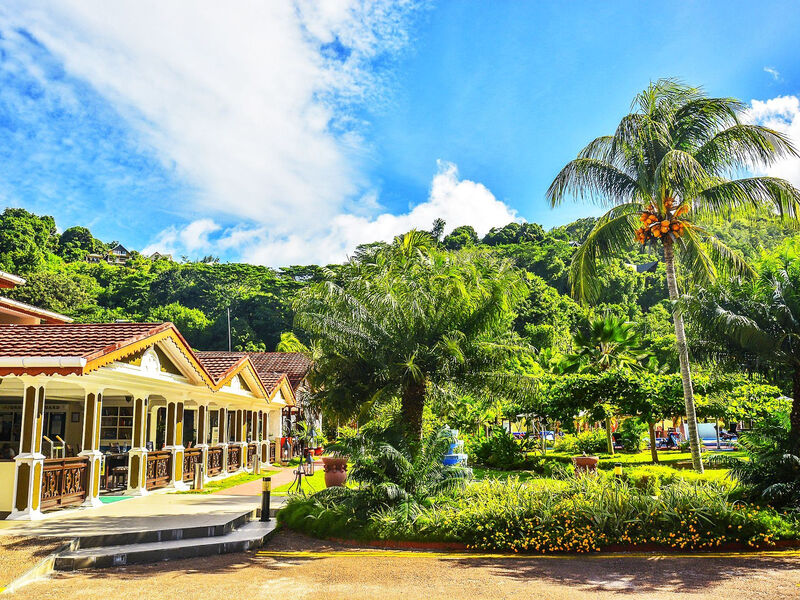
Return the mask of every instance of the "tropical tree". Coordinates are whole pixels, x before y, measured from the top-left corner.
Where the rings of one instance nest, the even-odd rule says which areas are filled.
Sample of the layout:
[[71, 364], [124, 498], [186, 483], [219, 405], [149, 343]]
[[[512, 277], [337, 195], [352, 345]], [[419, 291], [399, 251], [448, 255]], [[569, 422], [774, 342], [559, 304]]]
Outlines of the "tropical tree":
[[800, 240], [795, 239], [789, 241], [770, 255], [765, 256], [761, 263], [760, 276], [756, 279], [747, 281], [737, 280], [722, 283], [707, 290], [701, 290], [695, 298], [686, 298], [686, 305], [706, 343], [712, 348], [721, 349], [741, 359], [755, 359], [774, 368], [787, 370], [791, 378], [793, 402], [790, 415], [789, 444], [795, 454], [800, 454]]
[[[600, 219], [573, 256], [569, 275], [573, 294], [585, 302], [594, 299], [602, 286], [596, 263], [609, 261], [616, 254], [628, 248], [634, 240], [664, 255], [669, 297], [674, 302], [679, 298], [676, 257], [681, 260], [688, 280], [702, 285], [713, 281], [721, 270], [741, 275], [750, 271], [746, 261], [699, 225], [701, 219], [772, 209], [784, 217], [797, 219], [800, 192], [784, 180], [772, 177], [732, 178], [740, 169], [798, 155], [787, 136], [762, 126], [743, 123], [741, 117], [746, 105], [733, 98], [710, 98], [701, 90], [669, 78], [652, 83], [634, 99], [630, 115], [624, 116], [614, 134], [597, 138], [588, 144], [555, 178], [546, 194], [552, 206], [557, 206], [568, 196], [584, 197], [611, 208]], [[681, 310], [672, 310], [694, 468], [703, 471], [699, 442], [686, 335]]]
[[466, 249], [453, 254], [437, 249], [426, 232], [413, 231], [396, 239], [392, 245], [377, 252], [368, 262], [351, 261], [338, 273], [329, 273], [329, 279], [302, 290], [295, 299], [296, 325], [310, 334], [321, 352], [312, 369], [319, 388], [317, 401], [328, 407], [335, 407], [342, 416], [353, 416], [362, 405], [399, 397], [409, 437], [419, 440], [422, 432], [422, 412], [431, 387], [454, 393], [473, 392], [502, 381], [503, 385], [492, 387], [493, 393], [508, 393], [509, 386], [522, 378], [505, 376], [504, 361], [522, 346], [509, 339], [514, 307], [524, 299], [527, 289], [523, 276], [508, 262], [483, 251]]
[[[594, 319], [589, 322], [588, 332], [578, 330], [573, 337], [573, 353], [567, 355], [559, 367], [564, 372], [599, 373], [614, 369], [641, 369], [647, 354], [642, 349], [635, 323], [625, 321], [613, 315], [606, 316]], [[608, 452], [613, 455], [614, 449], [611, 427], [613, 415], [609, 406], [604, 415]]]
[[573, 337], [573, 352], [567, 355], [561, 369], [565, 372], [600, 372], [615, 368], [627, 368], [636, 369], [641, 367], [648, 354], [643, 351], [635, 323], [625, 321], [613, 315], [592, 319], [588, 325], [588, 331], [578, 330]]

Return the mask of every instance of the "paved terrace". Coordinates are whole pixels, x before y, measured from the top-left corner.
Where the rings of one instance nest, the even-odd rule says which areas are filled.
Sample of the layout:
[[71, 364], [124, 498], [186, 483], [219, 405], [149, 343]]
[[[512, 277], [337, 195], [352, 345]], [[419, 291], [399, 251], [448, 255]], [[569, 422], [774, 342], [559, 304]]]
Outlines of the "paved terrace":
[[[114, 501], [97, 508], [59, 511], [48, 513], [45, 519], [31, 522], [17, 521], [0, 521], [0, 535], [27, 536], [49, 536], [63, 538], [84, 536], [221, 525], [246, 512], [260, 507], [261, 480], [251, 482], [209, 494], [155, 493], [145, 496]], [[293, 481], [293, 466], [272, 474], [273, 488]], [[272, 497], [271, 508], [280, 508], [286, 497]]]

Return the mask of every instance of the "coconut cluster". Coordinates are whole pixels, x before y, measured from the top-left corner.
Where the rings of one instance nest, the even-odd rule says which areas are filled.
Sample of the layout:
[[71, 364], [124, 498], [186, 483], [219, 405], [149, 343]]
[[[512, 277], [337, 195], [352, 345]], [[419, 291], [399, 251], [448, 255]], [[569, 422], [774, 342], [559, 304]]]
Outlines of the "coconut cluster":
[[664, 200], [664, 215], [660, 214], [657, 208], [652, 204], [647, 207], [640, 217], [642, 225], [635, 233], [637, 241], [643, 245], [649, 242], [653, 242], [667, 236], [674, 240], [682, 236], [685, 232], [685, 224], [679, 218], [688, 212], [689, 208], [687, 204], [681, 204], [674, 210], [675, 201], [671, 197]]

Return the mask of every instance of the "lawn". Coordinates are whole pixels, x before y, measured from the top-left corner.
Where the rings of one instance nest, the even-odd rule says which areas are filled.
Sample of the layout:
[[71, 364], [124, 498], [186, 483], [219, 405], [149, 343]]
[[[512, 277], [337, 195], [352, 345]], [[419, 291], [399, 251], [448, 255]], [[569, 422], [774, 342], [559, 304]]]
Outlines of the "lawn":
[[[600, 460], [598, 468], [603, 469], [612, 469], [617, 462], [625, 466], [653, 465], [649, 449], [638, 453], [618, 453], [613, 455], [601, 452], [596, 455]], [[673, 466], [677, 463], [691, 463], [691, 452], [673, 451], [667, 450], [658, 452], [659, 464]], [[574, 454], [559, 452], [549, 452], [543, 457], [547, 460], [552, 460], [565, 463], [571, 463]], [[741, 457], [744, 453], [737, 451], [728, 451], [724, 452], [708, 451], [703, 453], [704, 461], [716, 454], [724, 454], [728, 456]], [[533, 456], [542, 457], [538, 453]]]
[[[313, 493], [325, 489], [324, 475], [324, 471], [321, 467], [316, 469], [313, 475], [309, 477], [303, 477], [300, 491], [307, 493]], [[294, 484], [291, 482], [272, 489], [272, 494], [278, 496], [285, 496], [289, 495], [289, 488]], [[297, 491], [295, 486], [292, 491], [293, 492]]]
[[259, 474], [243, 473], [219, 480], [213, 481], [206, 484], [202, 490], [191, 490], [174, 492], [180, 494], [209, 494], [223, 490], [245, 483], [260, 479], [264, 476], [269, 474], [278, 472], [278, 470], [267, 470]]

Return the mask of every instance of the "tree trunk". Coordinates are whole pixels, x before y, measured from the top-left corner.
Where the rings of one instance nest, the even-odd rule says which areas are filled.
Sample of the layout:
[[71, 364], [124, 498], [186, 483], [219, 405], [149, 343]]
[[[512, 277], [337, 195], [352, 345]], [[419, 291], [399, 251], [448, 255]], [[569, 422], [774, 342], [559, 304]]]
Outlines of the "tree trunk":
[[426, 386], [424, 382], [420, 383], [413, 383], [404, 389], [401, 400], [401, 411], [405, 420], [406, 435], [409, 441], [419, 441], [422, 436], [422, 420]]
[[790, 417], [790, 429], [789, 438], [790, 448], [794, 454], [800, 454], [800, 365], [796, 365], [793, 375], [793, 390], [792, 388], [793, 399]]
[[651, 457], [653, 463], [658, 464], [659, 462], [658, 453], [656, 445], [656, 438], [655, 434], [654, 423], [648, 421], [649, 437], [650, 441]]
[[[685, 334], [683, 316], [677, 308], [673, 306], [673, 318], [686, 411], [686, 420], [694, 470], [700, 473], [704, 471], [700, 450], [695, 404], [690, 370], [688, 350]], [[676, 277], [673, 241], [667, 237], [663, 242], [668, 290], [670, 299], [673, 303], [679, 299]]]
[[614, 455], [614, 446], [611, 428], [611, 417], [606, 417], [605, 421], [608, 452], [609, 454]]

